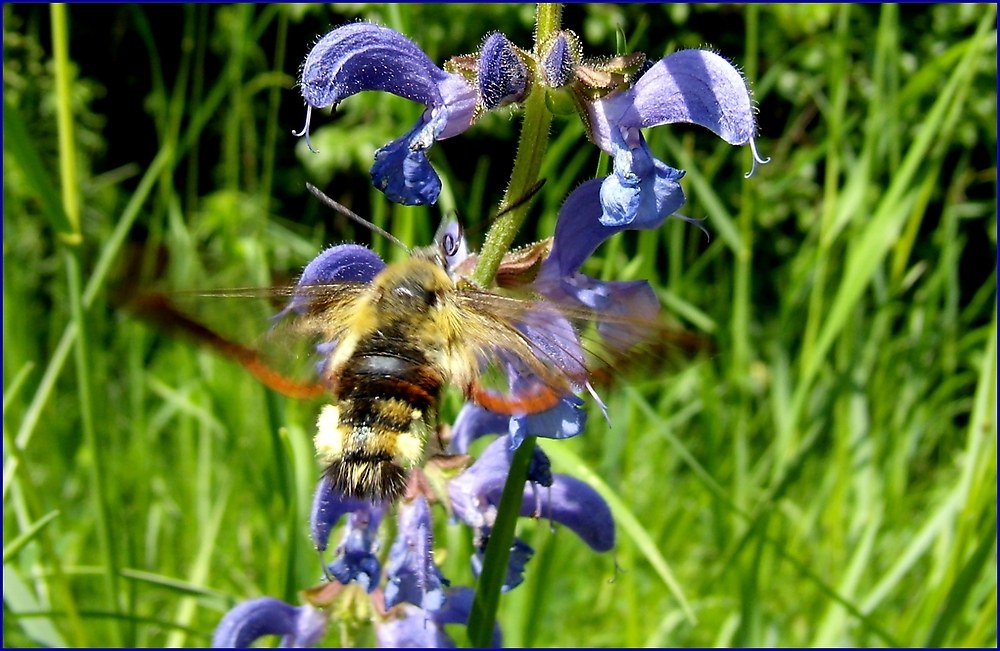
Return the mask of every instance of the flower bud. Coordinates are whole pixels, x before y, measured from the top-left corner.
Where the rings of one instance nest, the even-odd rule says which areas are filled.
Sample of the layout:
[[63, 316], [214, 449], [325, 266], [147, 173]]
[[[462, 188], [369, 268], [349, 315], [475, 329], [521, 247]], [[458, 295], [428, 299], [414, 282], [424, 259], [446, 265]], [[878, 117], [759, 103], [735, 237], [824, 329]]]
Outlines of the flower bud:
[[523, 100], [528, 84], [528, 70], [522, 61], [517, 49], [503, 34], [494, 31], [485, 41], [482, 47], [478, 64], [478, 86], [482, 104], [488, 110]]

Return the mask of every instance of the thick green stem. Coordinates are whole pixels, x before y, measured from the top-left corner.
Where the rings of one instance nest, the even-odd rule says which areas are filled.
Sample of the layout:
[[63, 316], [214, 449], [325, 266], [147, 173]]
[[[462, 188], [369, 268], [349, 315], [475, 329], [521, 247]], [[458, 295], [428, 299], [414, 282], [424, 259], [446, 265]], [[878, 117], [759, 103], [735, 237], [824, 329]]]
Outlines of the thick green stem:
[[[532, 70], [533, 87], [525, 103], [522, 130], [509, 184], [500, 208], [519, 204], [498, 218], [488, 234], [473, 279], [484, 287], [490, 285], [503, 258], [528, 214], [531, 202], [522, 200], [537, 183], [548, 139], [551, 116], [545, 104], [545, 89], [540, 85], [541, 71], [536, 68]], [[507, 566], [528, 469], [535, 446], [534, 437], [526, 437], [514, 455], [488, 544], [468, 624], [469, 642], [476, 647], [490, 647], [501, 590], [507, 574]], [[539, 4], [537, 8], [534, 51], [536, 61], [540, 60], [541, 45], [560, 30], [561, 6], [557, 4]]]
[[535, 437], [527, 437], [515, 452], [485, 554], [481, 574], [477, 583], [475, 597], [468, 622], [468, 634], [472, 647], [492, 647], [492, 637], [501, 590], [506, 578], [508, 561], [516, 524], [520, 511], [526, 477], [535, 446]]

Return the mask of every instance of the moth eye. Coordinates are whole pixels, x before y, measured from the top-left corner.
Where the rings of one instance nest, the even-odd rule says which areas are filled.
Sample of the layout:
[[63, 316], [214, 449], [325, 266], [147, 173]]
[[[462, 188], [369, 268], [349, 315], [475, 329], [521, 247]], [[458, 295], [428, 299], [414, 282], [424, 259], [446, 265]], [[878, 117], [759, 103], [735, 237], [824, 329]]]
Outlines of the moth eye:
[[439, 297], [437, 292], [430, 290], [424, 290], [424, 300], [427, 306], [432, 307], [436, 305]]

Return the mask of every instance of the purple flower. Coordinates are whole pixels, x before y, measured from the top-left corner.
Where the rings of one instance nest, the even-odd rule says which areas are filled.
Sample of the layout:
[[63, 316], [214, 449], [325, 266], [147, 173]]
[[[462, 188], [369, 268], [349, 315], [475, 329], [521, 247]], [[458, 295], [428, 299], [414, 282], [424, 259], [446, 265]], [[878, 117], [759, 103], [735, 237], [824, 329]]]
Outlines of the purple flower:
[[[614, 547], [614, 522], [608, 506], [601, 496], [585, 483], [563, 474], [551, 474], [551, 487], [538, 488], [530, 482], [526, 482], [520, 515], [524, 517], [541, 517], [567, 526], [596, 551], [606, 551]], [[512, 453], [509, 438], [502, 435], [490, 444], [472, 466], [449, 484], [449, 495], [454, 513], [460, 520], [477, 529], [494, 526], [496, 512], [510, 468]]]
[[[570, 438], [584, 431], [587, 419], [582, 400], [571, 393], [560, 396], [553, 407], [540, 411], [509, 416], [500, 416], [475, 404], [465, 404], [457, 419], [452, 433], [460, 443], [452, 444], [455, 451], [464, 452], [468, 441], [462, 442], [469, 431], [510, 434], [511, 449], [516, 449], [527, 435], [558, 439]], [[585, 355], [575, 328], [558, 310], [550, 306], [540, 304], [518, 317], [517, 327], [524, 335], [532, 350], [532, 356], [546, 365], [558, 369], [560, 375], [568, 379], [567, 391], [581, 391], [586, 387], [588, 372], [583, 360]], [[518, 397], [530, 396], [540, 391], [549, 391], [523, 360], [501, 353], [501, 357], [506, 368], [511, 396]]]
[[460, 410], [452, 426], [451, 439], [449, 446], [449, 452], [456, 454], [467, 454], [473, 441], [482, 436], [490, 434], [504, 434], [508, 433], [510, 417], [505, 415], [492, 412], [472, 403], [466, 403]]
[[417, 124], [401, 138], [394, 140], [377, 151], [371, 173], [374, 184], [392, 201], [408, 205], [429, 204], [436, 201], [441, 189], [441, 181], [427, 159], [427, 151], [435, 141], [458, 135], [472, 124], [478, 99], [476, 91], [461, 76], [446, 72], [434, 64], [424, 52], [409, 39], [396, 31], [368, 23], [359, 22], [336, 28], [317, 42], [303, 64], [300, 79], [301, 92], [307, 104], [306, 124], [297, 135], [304, 135], [311, 150], [308, 135], [312, 109], [338, 105], [345, 98], [365, 90], [385, 91], [422, 104], [427, 107]]
[[397, 537], [390, 550], [387, 566], [387, 579], [384, 596], [386, 609], [405, 601], [430, 612], [439, 609], [444, 601], [443, 586], [448, 586], [448, 581], [444, 579], [433, 560], [432, 545], [432, 526], [429, 508], [424, 496], [418, 496], [413, 502], [401, 504], [399, 512]]
[[587, 420], [587, 413], [582, 407], [585, 402], [574, 394], [560, 398], [555, 407], [532, 414], [513, 416], [498, 414], [473, 403], [466, 403], [459, 412], [452, 430], [453, 439], [451, 445], [452, 450], [457, 453], [465, 453], [472, 440], [486, 434], [507, 434], [513, 450], [528, 436], [556, 439], [570, 438], [579, 434], [584, 430]]
[[[293, 297], [285, 307], [273, 317], [271, 321], [276, 322], [293, 311], [300, 315], [306, 314], [315, 301], [322, 301], [327, 284], [343, 282], [370, 283], [378, 273], [384, 269], [386, 265], [377, 254], [363, 246], [354, 244], [342, 244], [327, 248], [307, 264], [297, 283]], [[322, 356], [316, 366], [317, 376], [323, 377], [327, 362], [336, 345], [336, 341], [326, 341], [318, 344], [315, 349]]]
[[[583, 389], [587, 376], [587, 370], [583, 362], [584, 354], [577, 332], [566, 318], [551, 307], [546, 306], [534, 310], [522, 316], [518, 327], [525, 335], [538, 358], [548, 365], [555, 367], [572, 380], [571, 390], [579, 391]], [[570, 394], [561, 397], [554, 407], [540, 412], [511, 416], [506, 432], [510, 434], [511, 449], [516, 449], [527, 435], [558, 439], [570, 438], [581, 433], [585, 428], [587, 415], [583, 408], [584, 402], [575, 395]], [[511, 395], [529, 395], [541, 381], [526, 369], [508, 366]]]
[[[376, 637], [379, 647], [386, 648], [454, 648], [454, 641], [443, 631], [446, 624], [464, 624], [468, 621], [474, 598], [474, 591], [467, 587], [459, 587], [448, 590], [445, 604], [442, 608], [429, 612], [408, 604], [403, 604], [397, 611], [403, 616], [376, 623]], [[492, 646], [496, 648], [502, 646], [502, 639], [499, 627], [495, 625]]]
[[326, 630], [327, 618], [324, 612], [308, 604], [299, 607], [295, 607], [272, 597], [264, 597], [242, 602], [225, 615], [213, 634], [212, 648], [245, 648], [261, 637], [267, 635], [283, 635], [281, 645], [288, 647], [305, 647], [312, 646], [324, 636]]
[[333, 487], [325, 475], [320, 481], [314, 494], [310, 517], [310, 526], [311, 534], [315, 548], [321, 552], [326, 551], [330, 532], [342, 515], [350, 513], [365, 513], [355, 522], [359, 524], [367, 520], [380, 520], [384, 506], [344, 496]]
[[306, 265], [296, 285], [297, 291], [287, 306], [275, 316], [276, 321], [292, 310], [302, 315], [307, 312], [312, 294], [308, 287], [339, 282], [349, 282], [368, 283], [386, 266], [378, 255], [366, 247], [355, 244], [342, 244], [327, 248]]
[[349, 515], [347, 525], [342, 542], [337, 550], [338, 557], [329, 567], [330, 574], [340, 582], [345, 585], [353, 581], [370, 593], [378, 586], [380, 580], [381, 566], [377, 556], [378, 546], [377, 534], [385, 509], [383, 504], [358, 509]]
[[583, 409], [584, 401], [575, 395], [561, 397], [557, 405], [547, 410], [531, 414], [514, 416], [510, 418], [508, 431], [512, 448], [516, 449], [525, 438], [529, 436], [557, 439], [570, 438], [579, 434], [584, 430], [587, 420], [587, 413]]
[[[629, 229], [656, 229], [685, 201], [679, 185], [671, 195], [673, 204], [658, 212], [658, 217], [634, 221], [627, 224], [607, 224], [603, 218], [602, 198], [607, 180], [594, 179], [584, 183], [571, 193], [560, 210], [558, 217], [550, 255], [543, 263], [533, 286], [537, 291], [558, 303], [576, 304], [607, 317], [599, 322], [598, 330], [608, 345], [615, 350], [624, 351], [647, 334], [637, 324], [654, 319], [659, 311], [659, 303], [648, 281], [601, 281], [579, 272], [585, 260], [607, 239], [616, 233]], [[618, 319], [614, 317], [630, 317], [630, 319]]]
[[684, 174], [654, 158], [639, 129], [680, 122], [697, 124], [708, 128], [731, 145], [751, 144], [755, 163], [767, 163], [757, 153], [754, 142], [755, 123], [749, 90], [741, 74], [725, 58], [706, 50], [691, 49], [677, 52], [662, 59], [647, 69], [630, 89], [608, 95], [587, 104], [590, 137], [599, 147], [614, 157], [614, 174], [605, 179], [601, 192], [601, 203], [604, 209], [600, 222], [607, 226], [623, 226], [635, 223], [640, 228], [647, 222], [653, 222], [676, 210], [684, 201], [677, 182]]
[[[614, 522], [606, 502], [587, 484], [569, 476], [550, 472], [548, 458], [537, 447], [529, 471], [520, 512], [521, 517], [545, 518], [567, 526], [596, 551], [608, 551], [614, 546]], [[481, 569], [487, 543], [497, 515], [497, 511], [510, 468], [512, 449], [509, 437], [501, 436], [490, 444], [472, 466], [449, 484], [449, 495], [455, 516], [475, 530], [475, 553], [472, 559], [472, 569], [478, 575]], [[528, 545], [515, 537], [512, 546], [502, 591], [509, 591], [522, 582], [525, 565], [535, 551]], [[486, 425], [484, 418], [480, 423]]]

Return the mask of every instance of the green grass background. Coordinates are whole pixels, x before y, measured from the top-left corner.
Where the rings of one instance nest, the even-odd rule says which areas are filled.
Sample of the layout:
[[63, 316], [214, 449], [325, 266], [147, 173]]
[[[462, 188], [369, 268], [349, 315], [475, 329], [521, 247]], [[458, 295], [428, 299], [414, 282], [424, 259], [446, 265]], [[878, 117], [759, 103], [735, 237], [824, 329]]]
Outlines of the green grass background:
[[[537, 549], [523, 585], [500, 599], [505, 643], [536, 646], [997, 645], [996, 211], [997, 89], [995, 5], [926, 5], [583, 5], [568, 7], [563, 18], [593, 56], [638, 49], [655, 58], [683, 47], [711, 47], [737, 63], [752, 83], [760, 121], [759, 148], [773, 160], [747, 181], [750, 157], [695, 126], [661, 127], [647, 134], [654, 154], [685, 171], [686, 215], [703, 218], [712, 238], [675, 219], [656, 233], [628, 234], [601, 248], [586, 270], [612, 278], [649, 278], [676, 321], [713, 341], [714, 351], [656, 376], [635, 378], [606, 393], [613, 427], [595, 415], [583, 437], [544, 445], [557, 470], [583, 477], [605, 492], [616, 513], [619, 543], [612, 554], [597, 555], [567, 531], [522, 521], [519, 532]], [[533, 6], [121, 5], [3, 5], [4, 15], [3, 339], [4, 351], [4, 645], [205, 645], [222, 614], [240, 600], [269, 594], [298, 604], [298, 592], [320, 578], [305, 522], [318, 471], [309, 442], [318, 405], [276, 397], [231, 363], [136, 320], [117, 308], [118, 297], [153, 289], [179, 291], [288, 282], [321, 248], [344, 240], [368, 242], [391, 259], [400, 253], [339, 219], [305, 192], [309, 180], [412, 244], [427, 244], [442, 214], [457, 214], [480, 240], [509, 174], [518, 120], [504, 111], [434, 148], [431, 158], [446, 180], [439, 207], [391, 207], [366, 180], [373, 150], [410, 127], [422, 108], [374, 93], [349, 98], [335, 115], [314, 114], [315, 156], [290, 134], [305, 116], [293, 82], [313, 39], [346, 20], [367, 17], [407, 33], [437, 61], [475, 50], [490, 29], [501, 29], [524, 48], [531, 45]], [[602, 164], [577, 122], [556, 119], [542, 173], [547, 182], [522, 239], [551, 234], [560, 201]], [[244, 300], [212, 299], [189, 304], [195, 314], [238, 338], [252, 342], [267, 330], [271, 305]], [[468, 532], [445, 523], [438, 511], [438, 559], [454, 584], [470, 584]], [[370, 632], [344, 615], [327, 642], [371, 642]], [[443, 415], [453, 416], [459, 400], [451, 396]]]

